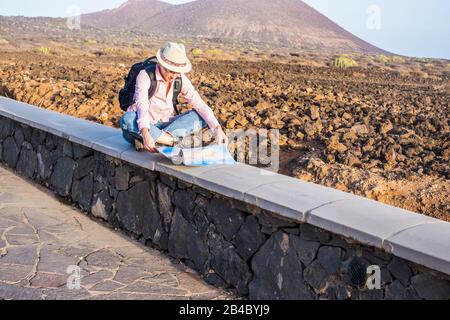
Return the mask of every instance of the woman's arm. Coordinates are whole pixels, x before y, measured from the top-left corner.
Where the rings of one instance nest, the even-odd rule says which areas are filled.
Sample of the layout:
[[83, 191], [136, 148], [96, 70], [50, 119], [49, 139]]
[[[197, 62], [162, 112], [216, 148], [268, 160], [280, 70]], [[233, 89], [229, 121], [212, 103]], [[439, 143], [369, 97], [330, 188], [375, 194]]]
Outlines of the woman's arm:
[[140, 133], [144, 127], [150, 129], [151, 117], [149, 111], [150, 106], [149, 95], [149, 91], [151, 83], [150, 78], [145, 70], [141, 70], [136, 80], [135, 94], [134, 99], [135, 97], [135, 103], [138, 116], [137, 122]]
[[212, 110], [204, 101], [201, 97], [198, 92], [193, 86], [190, 80], [183, 74], [182, 79], [183, 84], [181, 94], [187, 101], [200, 115], [205, 121], [208, 125], [210, 129], [216, 130], [221, 127]]

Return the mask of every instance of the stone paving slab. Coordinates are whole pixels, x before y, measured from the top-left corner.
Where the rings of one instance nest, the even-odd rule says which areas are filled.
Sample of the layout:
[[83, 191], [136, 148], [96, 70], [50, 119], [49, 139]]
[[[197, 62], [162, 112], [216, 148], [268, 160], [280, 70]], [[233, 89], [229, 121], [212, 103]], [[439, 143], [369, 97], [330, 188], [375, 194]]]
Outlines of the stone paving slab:
[[[145, 247], [141, 244], [87, 217], [82, 213], [67, 205], [62, 204], [47, 190], [15, 175], [0, 165], [0, 300], [5, 299], [122, 299], [126, 300], [143, 299], [235, 299], [232, 294], [206, 284], [195, 272], [183, 265], [176, 263], [158, 251]], [[67, 283], [71, 273], [66, 273], [69, 266], [78, 266], [81, 273], [79, 289], [68, 289]]]

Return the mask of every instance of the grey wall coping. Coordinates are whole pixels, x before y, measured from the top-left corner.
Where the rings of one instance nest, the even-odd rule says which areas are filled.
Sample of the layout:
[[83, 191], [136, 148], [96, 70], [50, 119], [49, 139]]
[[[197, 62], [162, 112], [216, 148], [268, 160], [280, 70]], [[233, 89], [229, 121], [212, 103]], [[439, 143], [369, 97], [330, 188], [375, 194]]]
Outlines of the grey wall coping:
[[239, 200], [272, 212], [282, 217], [294, 220], [301, 223], [307, 223], [375, 247], [381, 248], [397, 256], [450, 275], [450, 223], [384, 204], [361, 197], [297, 179], [274, 173], [244, 164], [231, 166], [187, 167], [174, 165], [161, 155], [135, 152], [133, 147], [124, 140], [120, 130], [19, 102], [8, 98], [0, 97], [0, 115], [91, 148], [108, 155], [153, 171], [157, 171], [210, 190], [227, 197]]

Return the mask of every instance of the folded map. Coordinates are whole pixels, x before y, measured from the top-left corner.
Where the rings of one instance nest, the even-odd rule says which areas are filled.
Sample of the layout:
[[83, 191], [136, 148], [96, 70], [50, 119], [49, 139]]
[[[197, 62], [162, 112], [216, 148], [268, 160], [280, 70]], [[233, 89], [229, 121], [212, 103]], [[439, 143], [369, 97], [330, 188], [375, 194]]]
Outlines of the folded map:
[[163, 147], [157, 148], [159, 152], [176, 164], [180, 165], [182, 164], [186, 166], [197, 166], [220, 165], [233, 165], [237, 163], [231, 155], [227, 148], [227, 146], [222, 144], [215, 144], [204, 147], [198, 148], [185, 149], [181, 149], [172, 147]]

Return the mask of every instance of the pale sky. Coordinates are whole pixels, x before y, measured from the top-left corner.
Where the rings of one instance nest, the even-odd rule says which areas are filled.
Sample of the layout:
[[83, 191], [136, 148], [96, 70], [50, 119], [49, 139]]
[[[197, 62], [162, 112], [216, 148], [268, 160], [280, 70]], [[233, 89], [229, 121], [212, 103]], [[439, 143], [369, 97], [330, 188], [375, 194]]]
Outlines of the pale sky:
[[[347, 30], [365, 40], [385, 50], [398, 54], [413, 56], [443, 58], [450, 59], [450, 22], [448, 17], [450, 12], [450, 0], [311, 0], [304, 1]], [[0, 15], [48, 16], [55, 17], [66, 16], [70, 14], [69, 7], [74, 5], [78, 6], [83, 14], [109, 8], [114, 8], [125, 2], [125, 0], [20, 0], [1, 0]], [[190, 0], [166, 0], [165, 2], [176, 4], [190, 2]]]

